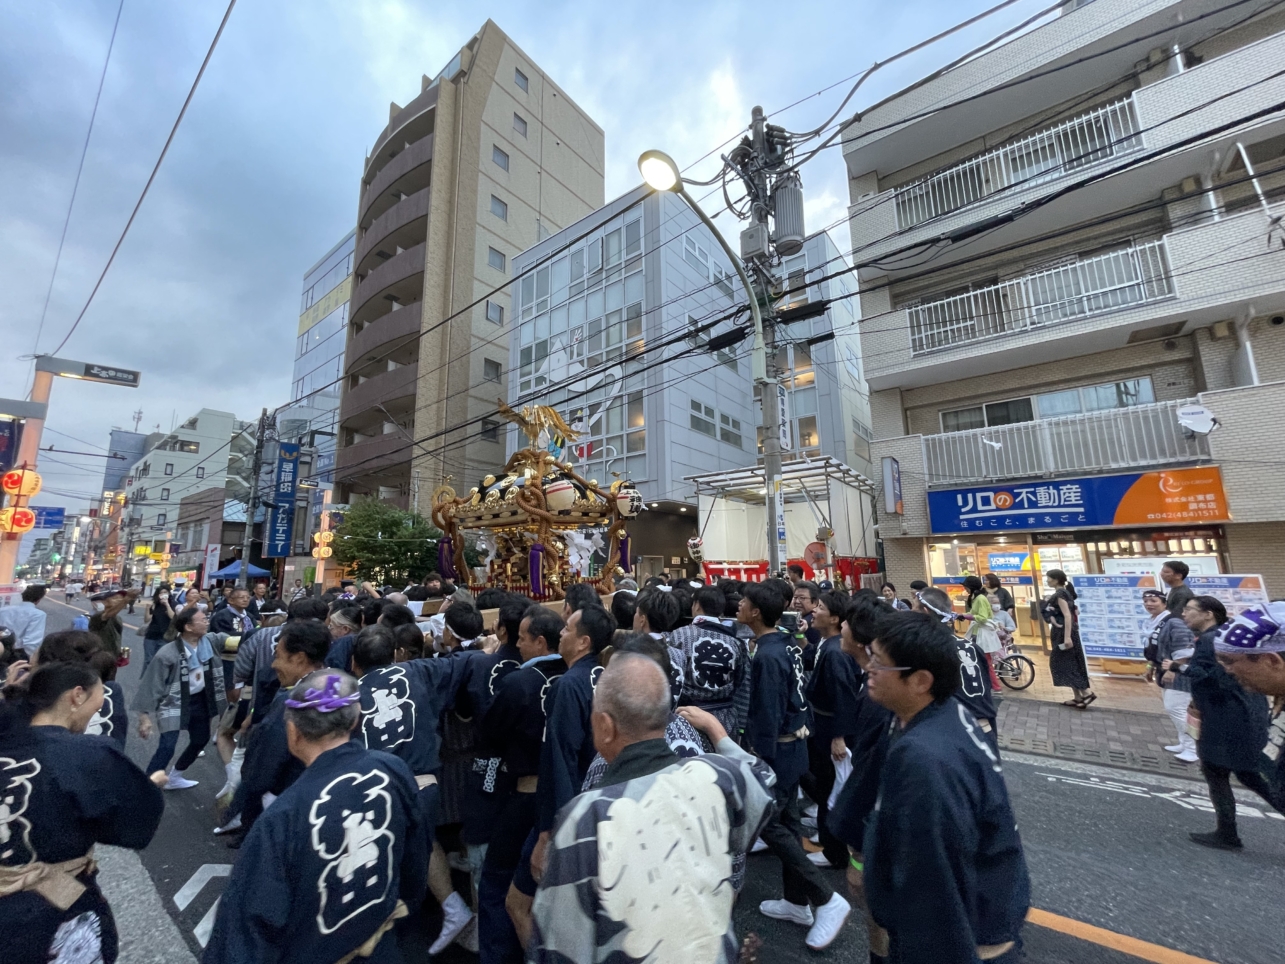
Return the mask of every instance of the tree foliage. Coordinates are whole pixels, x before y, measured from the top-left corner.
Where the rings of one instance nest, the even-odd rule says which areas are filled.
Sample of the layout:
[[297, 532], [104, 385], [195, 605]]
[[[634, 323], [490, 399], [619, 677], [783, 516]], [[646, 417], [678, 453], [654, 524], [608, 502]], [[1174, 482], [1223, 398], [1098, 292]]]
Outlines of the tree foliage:
[[353, 503], [336, 529], [333, 543], [334, 557], [339, 564], [352, 569], [355, 578], [400, 588], [410, 582], [417, 582], [437, 567], [438, 542], [442, 533], [422, 516], [373, 499]]

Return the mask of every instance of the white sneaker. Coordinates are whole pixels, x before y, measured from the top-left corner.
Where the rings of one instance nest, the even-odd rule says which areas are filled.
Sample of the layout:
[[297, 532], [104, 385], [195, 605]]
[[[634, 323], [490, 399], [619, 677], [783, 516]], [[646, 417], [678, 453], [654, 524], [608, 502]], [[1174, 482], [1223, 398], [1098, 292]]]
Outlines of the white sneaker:
[[199, 785], [199, 781], [190, 780], [183, 776], [181, 771], [171, 770], [168, 775], [168, 781], [163, 789], [170, 790], [179, 790], [191, 788]]
[[217, 827], [212, 831], [216, 835], [220, 835], [232, 832], [241, 828], [242, 824], [241, 814], [238, 814], [222, 827]]
[[1186, 763], [1195, 763], [1199, 761], [1199, 757], [1195, 751], [1189, 750], [1176, 754], [1176, 760]]
[[787, 921], [801, 925], [811, 927], [814, 922], [813, 911], [806, 905], [798, 905], [781, 899], [779, 900], [768, 900], [761, 902], [759, 908], [761, 913], [770, 918]]
[[810, 862], [819, 868], [827, 869], [833, 866], [821, 850], [816, 852], [808, 853], [807, 857]]
[[851, 911], [851, 905], [836, 892], [826, 904], [816, 909], [815, 922], [809, 931], [805, 942], [811, 950], [821, 950], [829, 946], [838, 935]]
[[444, 918], [441, 931], [429, 949], [429, 956], [438, 955], [449, 946], [475, 916], [458, 893], [452, 892], [443, 905]]
[[1168, 752], [1176, 754], [1182, 752], [1183, 748], [1181, 744], [1163, 747]]
[[758, 853], [766, 851], [769, 849], [767, 844], [760, 838], [756, 838], [755, 842], [752, 847], [750, 853]]

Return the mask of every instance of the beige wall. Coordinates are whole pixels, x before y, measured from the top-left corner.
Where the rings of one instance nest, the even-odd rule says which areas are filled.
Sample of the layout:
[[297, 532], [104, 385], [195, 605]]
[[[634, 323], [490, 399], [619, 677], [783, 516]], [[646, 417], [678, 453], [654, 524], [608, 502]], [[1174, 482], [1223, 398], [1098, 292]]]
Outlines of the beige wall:
[[[442, 84], [436, 128], [433, 207], [426, 258], [423, 323], [426, 329], [477, 301], [477, 305], [422, 341], [415, 430], [417, 438], [442, 432], [416, 451], [420, 508], [426, 509], [435, 488], [449, 475], [452, 486], [465, 489], [504, 463], [504, 443], [478, 439], [481, 418], [492, 415], [506, 383], [484, 380], [485, 360], [492, 359], [507, 368], [512, 320], [510, 289], [494, 291], [512, 277], [511, 258], [538, 241], [537, 223], [552, 232], [602, 206], [605, 188], [603, 131], [496, 25], [488, 20], [465, 57], [467, 71], [461, 82]], [[505, 308], [505, 324], [499, 327], [486, 319], [485, 300], [489, 298]], [[492, 194], [508, 204], [508, 220], [498, 219], [491, 211]], [[488, 265], [492, 246], [506, 255], [503, 273]], [[507, 171], [493, 162], [493, 146], [498, 146], [510, 157]], [[525, 138], [514, 127], [515, 112], [528, 123]], [[526, 92], [515, 83], [515, 69], [521, 70], [528, 82]]]
[[1226, 525], [1227, 541], [1232, 572], [1243, 574], [1260, 574], [1264, 577], [1269, 598], [1279, 598], [1285, 595], [1285, 552], [1281, 552], [1285, 544], [1285, 522]]

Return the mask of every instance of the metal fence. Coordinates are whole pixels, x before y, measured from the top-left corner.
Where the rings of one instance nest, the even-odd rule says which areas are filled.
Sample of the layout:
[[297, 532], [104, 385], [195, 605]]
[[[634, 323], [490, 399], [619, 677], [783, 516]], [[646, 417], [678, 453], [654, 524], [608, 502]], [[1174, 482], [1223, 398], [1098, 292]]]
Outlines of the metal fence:
[[1050, 476], [1108, 470], [1122, 470], [1167, 464], [1199, 461], [1210, 457], [1208, 437], [1187, 432], [1177, 422], [1176, 410], [1192, 400], [1156, 403], [968, 431], [925, 436], [923, 442], [928, 485], [952, 484]]
[[976, 288], [963, 294], [915, 305], [908, 309], [912, 354], [926, 353], [993, 336], [1021, 331], [1174, 296], [1174, 288], [1164, 238], [1049, 267], [996, 285]]
[[1039, 183], [1143, 147], [1134, 101], [1130, 96], [1072, 118], [935, 173], [897, 190], [894, 198], [898, 227], [903, 230], [958, 209], [1011, 186]]

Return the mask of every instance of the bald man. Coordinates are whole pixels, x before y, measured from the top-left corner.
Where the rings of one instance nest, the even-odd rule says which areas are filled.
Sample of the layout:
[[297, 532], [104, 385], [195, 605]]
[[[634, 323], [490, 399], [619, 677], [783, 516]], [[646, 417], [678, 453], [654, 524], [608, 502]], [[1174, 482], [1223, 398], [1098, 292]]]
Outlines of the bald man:
[[715, 716], [692, 706], [678, 711], [710, 740], [718, 752], [679, 761], [663, 739], [670, 706], [668, 679], [652, 658], [623, 652], [612, 658], [595, 688], [591, 720], [595, 747], [610, 764], [598, 787], [573, 798], [557, 815], [549, 844], [547, 866], [533, 905], [534, 926], [530, 954], [536, 962], [603, 962], [623, 952], [634, 958], [685, 959], [734, 964], [738, 947], [730, 921], [734, 894], [730, 881], [733, 854], [749, 849], [772, 808], [773, 770], [733, 742]]

